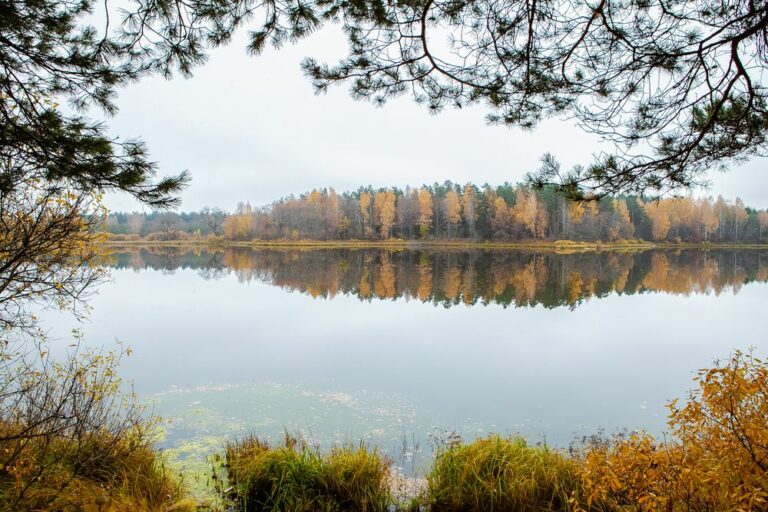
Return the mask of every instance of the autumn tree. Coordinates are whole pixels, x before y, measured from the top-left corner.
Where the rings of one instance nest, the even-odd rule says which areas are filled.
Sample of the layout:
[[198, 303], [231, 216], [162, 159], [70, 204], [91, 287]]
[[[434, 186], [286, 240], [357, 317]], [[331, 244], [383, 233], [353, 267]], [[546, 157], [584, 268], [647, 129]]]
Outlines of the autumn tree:
[[572, 222], [576, 224], [581, 222], [585, 213], [585, 203], [580, 201], [572, 201], [568, 203], [569, 216]]
[[534, 237], [538, 237], [537, 225], [538, 215], [538, 200], [535, 191], [528, 191], [520, 187], [516, 193], [516, 200], [512, 210], [512, 215], [515, 221], [523, 225], [528, 232], [529, 236]]
[[340, 203], [338, 195], [332, 187], [328, 192], [323, 205], [323, 216], [325, 236], [327, 238], [334, 238], [339, 229], [341, 220], [340, 215]]
[[[143, 215], [133, 212], [129, 218], [129, 225], [130, 233], [140, 235], [145, 222]], [[223, 211], [219, 210], [221, 213], [221, 223], [223, 223], [224, 218], [226, 214]], [[220, 232], [220, 224], [218, 224], [219, 230]]]
[[213, 208], [205, 207], [200, 213], [206, 226], [214, 236], [220, 235], [222, 231], [222, 227], [226, 218], [226, 213], [219, 208]]
[[709, 200], [703, 199], [698, 204], [699, 217], [702, 230], [703, 241], [708, 242], [711, 234], [716, 231], [719, 225], [719, 219], [712, 205]]
[[741, 231], [740, 231], [743, 225], [748, 219], [748, 215], [744, 207], [744, 204], [741, 198], [736, 197], [734, 207], [731, 211], [732, 226], [733, 234], [733, 240], [738, 242]]
[[496, 197], [493, 204], [492, 227], [494, 237], [502, 239], [508, 239], [510, 235], [511, 227], [513, 216], [511, 210], [504, 199], [500, 197]]
[[253, 218], [252, 214], [234, 214], [226, 218], [223, 229], [224, 236], [228, 239], [233, 240], [250, 240], [253, 226]]
[[418, 224], [421, 238], [425, 238], [428, 236], [433, 217], [432, 204], [432, 197], [428, 190], [424, 188], [420, 188], [418, 192], [418, 206], [419, 210], [418, 217]]
[[475, 240], [477, 235], [476, 230], [476, 223], [478, 214], [477, 201], [477, 195], [475, 187], [469, 183], [467, 183], [464, 188], [462, 199], [462, 215], [467, 226], [468, 235], [470, 239]]
[[615, 227], [616, 236], [612, 239], [621, 238], [631, 238], [634, 234], [634, 227], [632, 223], [628, 207], [624, 199], [617, 199], [612, 202], [612, 204], [615, 214], [614, 218], [612, 219], [612, 223]]
[[758, 212], [757, 217], [758, 217], [759, 233], [758, 237], [761, 242], [763, 238], [763, 232], [768, 226], [768, 211], [765, 210]]
[[386, 239], [390, 238], [392, 227], [394, 223], [396, 210], [395, 205], [396, 198], [394, 192], [390, 190], [377, 192], [374, 197], [374, 215], [381, 239]]
[[652, 201], [645, 204], [645, 210], [652, 223], [652, 232], [654, 240], [664, 240], [669, 232], [670, 226], [670, 222], [669, 215], [666, 210], [666, 206], [664, 203], [657, 201]]
[[101, 264], [103, 252], [96, 244], [99, 238], [97, 233], [104, 214], [97, 197], [73, 192], [52, 190], [30, 183], [16, 190], [22, 193], [0, 194], [0, 308], [0, 347], [7, 348], [10, 340], [18, 331], [37, 334], [35, 318], [28, 309], [33, 303], [40, 307], [55, 306], [76, 312], [84, 310], [80, 306], [92, 291], [92, 286], [103, 278], [105, 273]]
[[361, 226], [364, 238], [370, 238], [372, 231], [371, 221], [372, 219], [372, 196], [366, 191], [360, 193], [359, 198], [359, 208], [361, 215]]
[[445, 214], [446, 230], [448, 237], [453, 236], [461, 222], [461, 200], [458, 194], [453, 190], [448, 190], [443, 201]]
[[399, 232], [401, 237], [410, 238], [414, 237], [413, 229], [417, 222], [418, 212], [418, 191], [410, 187], [406, 187], [405, 191], [401, 194], [397, 196], [396, 203], [396, 216]]

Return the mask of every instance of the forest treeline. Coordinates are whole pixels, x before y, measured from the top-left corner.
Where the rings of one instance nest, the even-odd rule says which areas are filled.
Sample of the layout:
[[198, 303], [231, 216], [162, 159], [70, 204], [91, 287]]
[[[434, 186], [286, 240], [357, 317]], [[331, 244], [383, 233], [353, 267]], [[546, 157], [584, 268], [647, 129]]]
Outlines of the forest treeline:
[[451, 251], [374, 249], [358, 250], [344, 249], [322, 250], [223, 248], [217, 250], [176, 247], [145, 247], [113, 253], [111, 265], [117, 268], [143, 269], [148, 268], [170, 272], [179, 269], [194, 269], [205, 279], [221, 278], [232, 273], [242, 282], [259, 281], [315, 297], [332, 298], [338, 295], [349, 295], [364, 300], [416, 300], [441, 306], [498, 304], [503, 306], [526, 307], [541, 305], [547, 308], [574, 307], [591, 298], [601, 298], [614, 293], [630, 295], [649, 292], [661, 292], [680, 295], [736, 292], [750, 282], [768, 282], [768, 253], [762, 250], [746, 251], [720, 250], [657, 250], [633, 252], [599, 252], [560, 254], [550, 251]]
[[335, 240], [444, 239], [511, 241], [537, 240], [614, 241], [633, 239], [664, 242], [768, 243], [768, 210], [758, 210], [745, 206], [742, 200], [685, 197], [650, 200], [634, 196], [625, 196], [580, 202], [570, 201], [552, 189], [537, 190], [521, 185], [506, 184], [496, 187], [447, 183], [415, 188], [374, 190], [371, 186], [339, 194], [331, 187], [281, 199], [267, 206], [255, 208], [246, 202], [240, 203], [232, 214], [216, 208], [205, 208], [198, 212], [111, 213], [107, 220], [107, 231], [115, 239], [177, 240], [191, 238], [216, 237], [234, 241], [289, 239]]

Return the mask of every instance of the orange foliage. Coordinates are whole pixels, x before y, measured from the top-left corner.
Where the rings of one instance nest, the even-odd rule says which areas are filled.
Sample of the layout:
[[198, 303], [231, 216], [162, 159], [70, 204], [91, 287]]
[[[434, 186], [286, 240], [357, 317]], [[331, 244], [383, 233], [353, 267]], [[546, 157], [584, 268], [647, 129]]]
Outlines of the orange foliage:
[[446, 194], [444, 201], [446, 221], [446, 225], [449, 236], [453, 235], [456, 227], [461, 223], [461, 200], [458, 194], [454, 190], [449, 190]]
[[494, 237], [505, 239], [509, 237], [512, 219], [512, 212], [502, 197], [496, 197], [493, 204], [493, 213], [491, 223]]
[[512, 215], [514, 219], [525, 227], [531, 236], [537, 237], [537, 224], [538, 202], [536, 193], [527, 191], [521, 188], [517, 190], [515, 204], [512, 210]]
[[372, 231], [371, 224], [371, 215], [370, 211], [372, 200], [372, 198], [370, 194], [366, 192], [362, 192], [359, 197], [359, 206], [361, 214], [364, 233], [367, 238]]
[[568, 202], [568, 209], [570, 217], [573, 223], [576, 224], [580, 223], [584, 215], [585, 211], [584, 202], [578, 201]]
[[663, 240], [667, 237], [671, 224], [669, 214], [667, 210], [668, 202], [655, 201], [645, 204], [644, 208], [646, 213], [650, 219], [652, 224], [652, 235], [654, 240]]
[[750, 354], [736, 352], [729, 360], [710, 369], [701, 370], [696, 379], [698, 390], [692, 392], [686, 404], [680, 408], [675, 400], [669, 404], [671, 440], [658, 442], [648, 435], [638, 434], [614, 442], [594, 445], [587, 452], [582, 473], [589, 505], [599, 503], [610, 509], [646, 512], [763, 511], [768, 509], [768, 371], [768, 365]]
[[380, 192], [375, 195], [375, 209], [377, 213], [377, 218], [380, 229], [381, 238], [386, 239], [390, 238], [391, 230], [395, 220], [396, 204], [396, 199], [394, 194], [390, 189], [385, 192]]

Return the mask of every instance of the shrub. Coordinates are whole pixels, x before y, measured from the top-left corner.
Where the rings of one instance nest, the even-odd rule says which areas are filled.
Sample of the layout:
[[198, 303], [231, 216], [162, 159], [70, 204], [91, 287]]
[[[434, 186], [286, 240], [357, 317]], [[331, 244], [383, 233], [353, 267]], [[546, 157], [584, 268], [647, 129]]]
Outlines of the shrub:
[[698, 389], [691, 393], [685, 406], [678, 408], [676, 400], [669, 404], [671, 439], [660, 443], [644, 434], [593, 446], [588, 452], [582, 472], [589, 501], [605, 501], [617, 510], [686, 512], [709, 511], [755, 511], [768, 509], [768, 364], [750, 355], [736, 352], [727, 362], [699, 372], [697, 377]]
[[389, 487], [389, 462], [363, 445], [338, 447], [326, 454], [287, 434], [282, 445], [272, 447], [265, 441], [253, 436], [226, 446], [225, 457], [226, 479], [228, 487], [220, 490], [223, 498], [237, 510], [246, 512], [263, 511], [386, 511], [392, 503]]
[[[168, 471], [150, 444], [140, 438], [130, 439], [123, 437], [115, 440], [109, 433], [95, 434], [79, 446], [73, 446], [74, 440], [68, 437], [35, 439], [26, 443], [15, 459], [15, 464], [0, 473], [0, 509], [20, 511], [59, 510], [108, 510], [115, 512], [191, 511], [196, 509], [196, 502], [185, 498], [185, 491], [180, 481]], [[0, 449], [6, 450], [11, 443], [0, 443]]]
[[578, 494], [580, 487], [577, 464], [564, 455], [544, 446], [530, 446], [521, 438], [507, 438], [494, 435], [466, 444], [451, 444], [438, 451], [430, 473], [427, 478], [428, 488], [424, 500], [431, 510], [450, 511], [501, 511], [512, 510], [520, 512], [571, 510], [570, 500]]
[[154, 424], [143, 417], [132, 396], [120, 393], [120, 381], [115, 374], [120, 354], [95, 352], [71, 353], [61, 361], [52, 361], [45, 352], [30, 350], [28, 354], [2, 360], [0, 367], [0, 510], [27, 511], [60, 510], [99, 510], [147, 512], [161, 510], [194, 510], [195, 503], [185, 500], [182, 484], [167, 471], [153, 446], [149, 432]]
[[130, 242], [142, 240], [138, 234], [123, 234], [107, 233], [107, 241], [132, 241]]
[[145, 242], [146, 241], [165, 241], [169, 240], [169, 238], [165, 233], [159, 232], [153, 232], [148, 234], [144, 237]]
[[156, 241], [178, 241], [187, 240], [192, 238], [190, 234], [186, 232], [179, 230], [169, 232], [154, 232], [147, 234], [144, 238], [145, 241], [155, 242]]

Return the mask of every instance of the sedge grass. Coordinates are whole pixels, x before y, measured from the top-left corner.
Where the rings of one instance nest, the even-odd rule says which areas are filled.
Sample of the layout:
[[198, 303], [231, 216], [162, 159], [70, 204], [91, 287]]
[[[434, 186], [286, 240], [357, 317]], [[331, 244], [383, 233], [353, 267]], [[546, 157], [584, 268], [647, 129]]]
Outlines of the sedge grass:
[[182, 482], [168, 470], [161, 457], [148, 440], [126, 433], [117, 437], [107, 432], [95, 432], [75, 440], [64, 436], [31, 437], [20, 442], [10, 436], [0, 440], [0, 449], [6, 458], [13, 449], [14, 459], [0, 470], [0, 510], [12, 510], [16, 512], [54, 510], [94, 512], [190, 512], [196, 510], [198, 503], [188, 498]]
[[427, 477], [427, 490], [422, 500], [429, 510], [452, 511], [508, 511], [527, 512], [560, 511], [573, 510], [572, 501], [578, 494], [581, 486], [577, 464], [566, 456], [545, 446], [530, 446], [523, 438], [508, 438], [492, 435], [467, 444], [451, 444], [438, 450], [430, 472]]
[[227, 471], [227, 488], [221, 491], [224, 497], [236, 510], [245, 512], [266, 511], [285, 511], [292, 512], [315, 511], [382, 511], [389, 510], [392, 500], [389, 488], [390, 463], [375, 450], [369, 450], [362, 444], [357, 446], [349, 445], [334, 448], [328, 453], [324, 453], [287, 434], [282, 444], [274, 446], [254, 436], [231, 443], [226, 447], [224, 465]]

